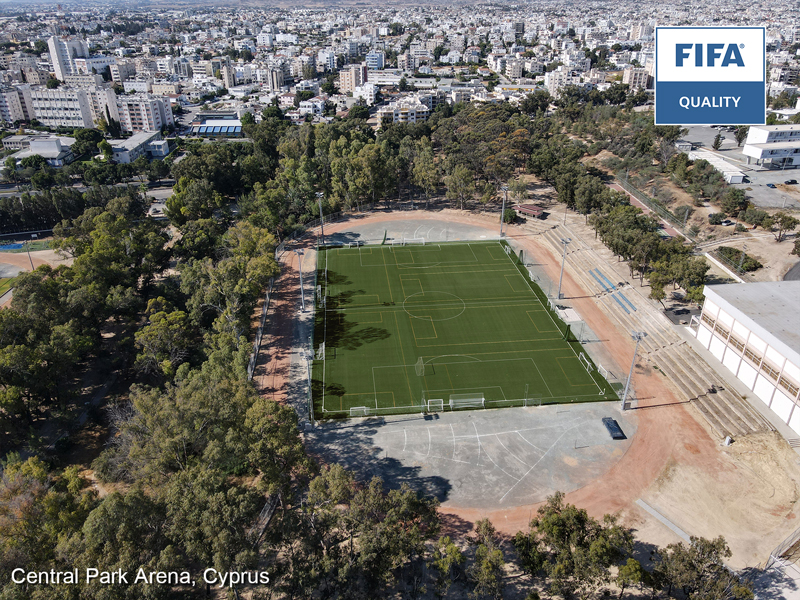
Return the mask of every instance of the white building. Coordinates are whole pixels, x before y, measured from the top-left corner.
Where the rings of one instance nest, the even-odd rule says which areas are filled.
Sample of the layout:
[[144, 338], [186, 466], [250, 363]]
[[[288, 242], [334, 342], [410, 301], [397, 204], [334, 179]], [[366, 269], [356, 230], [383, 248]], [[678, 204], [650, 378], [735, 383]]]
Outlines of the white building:
[[116, 64], [116, 59], [112, 57], [100, 55], [74, 59], [74, 74], [100, 74], [112, 65]]
[[113, 151], [113, 161], [120, 164], [126, 164], [131, 163], [141, 156], [147, 156], [151, 145], [155, 145], [159, 150], [160, 153], [161, 144], [157, 144], [161, 139], [160, 131], [138, 133], [126, 139], [118, 140], [112, 140], [109, 142]]
[[0, 120], [12, 123], [16, 121], [21, 121], [26, 120], [25, 115], [19, 93], [15, 87], [4, 86], [0, 88]]
[[796, 316], [800, 311], [800, 281], [768, 282], [706, 286], [703, 310], [698, 321], [692, 320], [696, 338], [707, 349], [766, 406], [795, 432], [800, 434], [800, 414], [798, 393], [800, 389], [800, 330], [796, 325]]
[[368, 106], [375, 104], [376, 98], [379, 88], [374, 84], [367, 82], [353, 90], [353, 98], [359, 99], [363, 99]]
[[377, 114], [379, 123], [383, 123], [384, 119], [389, 120], [393, 123], [414, 123], [427, 120], [430, 115], [431, 110], [423, 104], [419, 102], [414, 98], [408, 98], [389, 103], [389, 104], [379, 109]]
[[64, 75], [69, 75], [76, 74], [74, 59], [79, 58], [84, 58], [89, 56], [88, 44], [83, 40], [78, 39], [72, 40], [63, 40], [54, 36], [48, 39], [48, 47], [56, 78], [63, 81]]
[[39, 90], [31, 90], [31, 102], [35, 118], [48, 127], [90, 128], [94, 126], [92, 117], [91, 104], [88, 91], [76, 89], [41, 89]]
[[379, 70], [384, 68], [385, 62], [385, 57], [384, 52], [380, 51], [374, 51], [369, 53], [365, 56], [365, 60], [368, 70]]
[[126, 133], [147, 132], [159, 131], [164, 127], [175, 126], [169, 100], [147, 94], [117, 97], [117, 108], [122, 131]]
[[332, 71], [336, 69], [336, 56], [334, 52], [330, 51], [320, 50], [317, 55], [317, 65], [322, 66], [325, 71]]
[[152, 88], [152, 82], [149, 80], [128, 80], [123, 83], [123, 88], [126, 93], [136, 92], [137, 93], [147, 93], [151, 92]]
[[780, 125], [750, 126], [742, 152], [747, 157], [747, 163], [751, 165], [751, 159], [755, 159], [755, 164], [771, 169], [778, 169], [795, 168], [800, 166], [800, 125]]

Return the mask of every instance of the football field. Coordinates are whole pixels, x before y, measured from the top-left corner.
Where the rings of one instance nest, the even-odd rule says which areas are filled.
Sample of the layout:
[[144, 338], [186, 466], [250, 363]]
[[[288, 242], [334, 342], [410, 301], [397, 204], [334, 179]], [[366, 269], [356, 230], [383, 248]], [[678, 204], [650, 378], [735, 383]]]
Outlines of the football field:
[[584, 353], [580, 343], [550, 307], [548, 301], [509, 246], [501, 241], [386, 245], [320, 249], [317, 259], [312, 397], [316, 418], [321, 418], [492, 407], [613, 400], [617, 396]]

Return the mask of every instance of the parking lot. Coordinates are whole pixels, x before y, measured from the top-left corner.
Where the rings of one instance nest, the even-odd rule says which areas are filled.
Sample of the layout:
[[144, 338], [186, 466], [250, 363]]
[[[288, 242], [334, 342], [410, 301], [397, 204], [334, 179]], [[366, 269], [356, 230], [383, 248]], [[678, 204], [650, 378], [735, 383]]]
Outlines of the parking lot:
[[[715, 129], [707, 126], [697, 126], [688, 128], [689, 132], [681, 139], [692, 142], [697, 147], [701, 146], [706, 150], [713, 151], [712, 147], [715, 136], [719, 133], [724, 137], [718, 154], [725, 160], [743, 172], [746, 176], [745, 183], [733, 185], [744, 190], [749, 199], [758, 206], [764, 208], [783, 208], [800, 209], [800, 185], [787, 185], [783, 182], [790, 180], [800, 180], [800, 169], [772, 170], [762, 170], [754, 164], [748, 166], [747, 158], [742, 152], [742, 148], [737, 146], [733, 132]], [[774, 186], [769, 188], [768, 183]]]

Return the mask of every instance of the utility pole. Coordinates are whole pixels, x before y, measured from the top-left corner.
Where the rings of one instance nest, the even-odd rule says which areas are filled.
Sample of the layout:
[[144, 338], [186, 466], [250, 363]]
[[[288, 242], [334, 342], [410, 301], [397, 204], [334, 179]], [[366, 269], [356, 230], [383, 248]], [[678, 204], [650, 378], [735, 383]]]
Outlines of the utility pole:
[[296, 249], [293, 251], [297, 254], [299, 263], [298, 266], [300, 281], [301, 300], [302, 312], [305, 312], [304, 292], [302, 276], [302, 262], [304, 251], [301, 249]]
[[30, 253], [29, 245], [29, 241], [26, 241], [25, 244], [26, 249], [30, 264], [31, 268], [31, 271], [35, 270], [34, 267]]
[[320, 216], [321, 238], [323, 247], [325, 245], [324, 230], [324, 221], [322, 207], [322, 201], [324, 194], [321, 192], [317, 192], [316, 194], [318, 202]]
[[561, 289], [563, 277], [567, 245], [571, 242], [571, 238], [562, 238], [561, 242], [564, 246], [562, 258], [562, 262], [559, 280], [559, 284], [558, 288], [557, 299], [561, 299]]
[[639, 344], [646, 335], [644, 332], [631, 332], [632, 339], [636, 341], [636, 344], [634, 354], [621, 401], [621, 410], [626, 411], [626, 401], [632, 376], [633, 371], [635, 367]]
[[503, 235], [505, 208], [507, 200], [507, 196], [508, 186], [502, 184], [501, 189], [503, 192], [503, 200], [501, 213], [500, 224], [500, 237], [504, 236]]

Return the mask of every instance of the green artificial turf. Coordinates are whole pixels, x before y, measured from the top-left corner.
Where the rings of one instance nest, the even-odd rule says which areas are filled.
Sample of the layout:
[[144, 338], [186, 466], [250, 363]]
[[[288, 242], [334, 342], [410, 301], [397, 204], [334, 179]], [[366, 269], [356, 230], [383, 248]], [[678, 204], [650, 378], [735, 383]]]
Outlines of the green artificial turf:
[[[387, 245], [321, 249], [317, 257], [317, 282], [316, 315], [313, 345], [317, 353], [324, 342], [324, 358], [312, 362], [312, 391], [316, 418], [349, 416], [352, 407], [368, 407], [370, 414], [420, 412], [429, 399], [441, 399], [447, 411], [451, 394], [484, 395], [486, 407], [594, 401], [617, 399], [612, 389], [593, 367], [589, 372], [577, 356], [584, 350], [547, 304], [546, 299], [513, 252], [509, 256], [503, 241], [394, 246]], [[424, 364], [424, 374], [420, 375], [419, 360]]]

